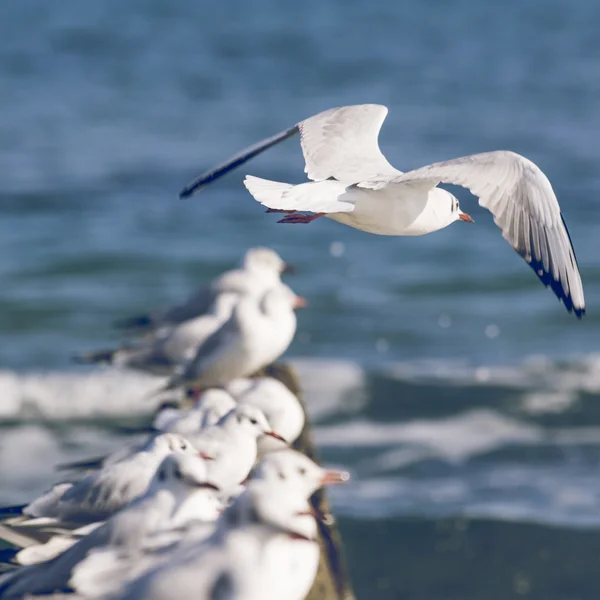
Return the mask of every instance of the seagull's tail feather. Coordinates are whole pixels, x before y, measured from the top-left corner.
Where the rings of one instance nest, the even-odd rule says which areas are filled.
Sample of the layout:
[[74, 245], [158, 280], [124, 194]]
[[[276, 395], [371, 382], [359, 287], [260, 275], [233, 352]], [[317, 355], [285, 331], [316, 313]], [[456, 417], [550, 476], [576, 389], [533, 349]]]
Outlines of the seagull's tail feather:
[[327, 180], [316, 182], [311, 182], [295, 185], [262, 179], [252, 176], [246, 176], [244, 185], [255, 199], [268, 208], [284, 211], [302, 211], [318, 213], [348, 212], [353, 210], [354, 204], [350, 201], [347, 193], [347, 184], [334, 180]]
[[[284, 193], [292, 189], [294, 185], [264, 179], [248, 175], [244, 181], [244, 185], [255, 199], [263, 205], [273, 209], [284, 209], [288, 207], [282, 205], [287, 203], [283, 199]], [[292, 207], [294, 210], [296, 207]]]

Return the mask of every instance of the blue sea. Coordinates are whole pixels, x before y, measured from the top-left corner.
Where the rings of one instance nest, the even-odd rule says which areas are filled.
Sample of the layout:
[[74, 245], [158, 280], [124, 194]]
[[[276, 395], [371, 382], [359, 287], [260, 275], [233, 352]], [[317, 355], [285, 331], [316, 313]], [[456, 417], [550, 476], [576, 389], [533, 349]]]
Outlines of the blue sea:
[[[532, 598], [538, 600], [596, 600], [600, 586], [600, 263], [598, 256], [600, 89], [600, 4], [592, 0], [421, 1], [311, 0], [289, 4], [272, 0], [210, 2], [189, 0], [1, 1], [0, 19], [0, 503], [24, 502], [56, 480], [57, 462], [96, 455], [125, 442], [119, 425], [146, 417], [155, 407], [144, 398], [157, 380], [132, 372], [77, 367], [73, 354], [121, 342], [113, 321], [180, 300], [221, 272], [236, 265], [248, 246], [269, 245], [298, 269], [287, 283], [310, 304], [299, 316], [298, 335], [285, 357], [297, 370], [304, 386], [322, 460], [351, 469], [353, 484], [331, 496], [338, 517], [357, 598], [447, 600]], [[456, 192], [477, 224], [458, 223], [429, 237], [380, 238], [322, 219], [308, 225], [281, 225], [248, 195], [241, 182], [246, 173], [292, 183], [305, 179], [298, 139], [293, 137], [184, 202], [177, 194], [190, 179], [242, 148], [328, 107], [367, 102], [386, 104], [390, 110], [379, 140], [385, 156], [401, 171], [476, 152], [509, 148], [535, 161], [551, 180], [575, 245], [587, 301], [587, 315], [580, 321], [568, 314], [501, 237], [490, 216], [467, 191]]]

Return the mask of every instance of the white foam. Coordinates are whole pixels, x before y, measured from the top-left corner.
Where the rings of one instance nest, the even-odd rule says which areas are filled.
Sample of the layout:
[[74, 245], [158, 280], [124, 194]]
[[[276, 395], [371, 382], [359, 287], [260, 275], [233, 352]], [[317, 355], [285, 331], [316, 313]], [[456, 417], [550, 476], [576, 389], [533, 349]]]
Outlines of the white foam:
[[[156, 407], [158, 399], [149, 396], [165, 382], [165, 379], [129, 370], [121, 370], [114, 368], [101, 368], [90, 371], [17, 373], [10, 371], [0, 371], [0, 420], [35, 418], [58, 420], [104, 417], [115, 417], [150, 414]], [[309, 413], [316, 420], [332, 413], [356, 412], [363, 406], [364, 394], [364, 370], [350, 361], [333, 360], [295, 359], [290, 363], [299, 375]]]
[[472, 365], [465, 361], [429, 361], [399, 362], [388, 364], [381, 369], [382, 374], [390, 378], [401, 381], [435, 381], [450, 385], [475, 385], [483, 387], [494, 386], [527, 390], [542, 390], [564, 392], [582, 392], [595, 393], [600, 392], [600, 354], [590, 354], [561, 361], [538, 355], [529, 357], [517, 365], [484, 366]]
[[[444, 419], [420, 419], [407, 422], [377, 423], [361, 419], [338, 425], [316, 428], [315, 433], [317, 442], [321, 447], [334, 446], [365, 447], [395, 446], [408, 444], [422, 448], [422, 454], [416, 453], [415, 457], [424, 457], [436, 456], [451, 462], [462, 462], [472, 457], [509, 444], [531, 444], [543, 440], [543, 431], [535, 425], [526, 424], [488, 409], [475, 409]], [[390, 463], [397, 464], [395, 451], [390, 454], [385, 454], [369, 464], [370, 468], [378, 467], [382, 469], [389, 468]], [[401, 456], [405, 456], [405, 451], [400, 448]]]
[[365, 387], [365, 370], [355, 363], [343, 360], [296, 358], [290, 361], [291, 367], [295, 370], [301, 384], [308, 411], [313, 419], [318, 419], [334, 413], [356, 413], [364, 406], [366, 394]]
[[89, 372], [66, 372], [30, 373], [22, 374], [9, 371], [0, 371], [0, 419], [9, 419], [30, 417], [56, 420], [148, 414], [155, 408], [156, 400], [148, 397], [163, 383], [164, 379], [129, 371], [122, 371], [115, 369], [100, 369]]
[[[157, 402], [148, 401], [148, 395], [163, 383], [164, 379], [136, 372], [107, 368], [84, 372], [17, 373], [10, 371], [0, 371], [0, 420], [37, 416], [49, 419], [68, 419], [146, 414], [152, 411]], [[552, 361], [544, 357], [532, 357], [517, 366], [474, 366], [462, 361], [429, 361], [393, 363], [379, 369], [380, 376], [413, 383], [423, 381], [445, 386], [498, 387], [523, 391], [521, 411], [531, 414], [567, 411], [577, 399], [577, 393], [600, 393], [600, 354], [594, 354], [565, 362]], [[295, 358], [289, 362], [298, 373], [310, 414], [315, 420], [334, 414], [358, 413], [364, 405], [367, 394], [365, 369], [352, 361], [315, 358]]]

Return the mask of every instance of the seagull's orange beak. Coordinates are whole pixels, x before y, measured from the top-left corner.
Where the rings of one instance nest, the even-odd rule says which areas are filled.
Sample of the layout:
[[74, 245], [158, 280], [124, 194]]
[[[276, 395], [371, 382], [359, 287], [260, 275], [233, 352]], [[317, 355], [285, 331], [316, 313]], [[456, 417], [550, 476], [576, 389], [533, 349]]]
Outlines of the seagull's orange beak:
[[321, 485], [332, 485], [345, 483], [349, 481], [350, 477], [349, 473], [345, 471], [327, 470], [324, 474], [321, 480]]
[[296, 309], [303, 308], [307, 306], [307, 301], [303, 297], [297, 296], [294, 302], [294, 309]]
[[474, 223], [475, 222], [473, 218], [469, 215], [467, 213], [461, 212], [459, 214], [459, 219], [465, 222], [472, 223]]
[[273, 438], [283, 442], [287, 444], [288, 442], [282, 436], [277, 433], [273, 431], [269, 431], [264, 435], [267, 435]]

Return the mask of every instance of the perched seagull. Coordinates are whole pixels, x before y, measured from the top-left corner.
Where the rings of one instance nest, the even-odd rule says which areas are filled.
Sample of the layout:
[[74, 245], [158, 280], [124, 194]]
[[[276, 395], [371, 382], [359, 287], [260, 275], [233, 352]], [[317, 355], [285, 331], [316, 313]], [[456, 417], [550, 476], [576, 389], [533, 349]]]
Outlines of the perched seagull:
[[269, 453], [259, 463], [253, 475], [252, 481], [261, 480], [273, 483], [277, 481], [282, 485], [297, 486], [301, 491], [302, 497], [308, 499], [318, 489], [324, 486], [347, 483], [350, 479], [350, 475], [347, 471], [328, 470], [321, 467], [302, 453], [288, 448]]
[[62, 523], [87, 524], [107, 519], [121, 508], [145, 493], [161, 461], [170, 453], [197, 454], [196, 450], [189, 441], [177, 434], [166, 433], [155, 437], [141, 450], [116, 462], [109, 464], [73, 483], [60, 483], [24, 508], [23, 515], [32, 519], [21, 523], [22, 517], [16, 519], [21, 526], [45, 526]]
[[[197, 456], [171, 454], [166, 457], [159, 466], [145, 494], [118, 512], [107, 521], [79, 540], [66, 550], [49, 560], [15, 570], [0, 576], [0, 597], [5, 598], [17, 598], [29, 594], [43, 594], [66, 588], [74, 568], [95, 548], [108, 546], [130, 554], [143, 547], [144, 541], [152, 534], [167, 527], [183, 504], [202, 489], [213, 493], [218, 489], [208, 481], [205, 462]], [[94, 575], [83, 568], [78, 577], [84, 580]], [[209, 518], [215, 519], [217, 515], [209, 513]]]
[[[125, 345], [115, 349], [89, 352], [76, 356], [76, 361], [82, 363], [106, 363], [122, 368], [129, 368], [152, 373], [158, 375], [172, 375], [176, 369], [181, 367], [194, 358], [197, 348], [229, 318], [234, 307], [242, 296], [238, 293], [219, 293], [206, 313], [174, 325], [163, 327], [143, 338], [135, 345]], [[259, 284], [256, 289], [262, 289]]]
[[202, 388], [223, 386], [233, 379], [251, 375], [277, 359], [286, 351], [294, 336], [296, 329], [296, 318], [294, 309], [306, 306], [305, 300], [295, 295], [289, 287], [281, 284], [258, 297], [251, 295], [243, 297], [235, 307], [229, 320], [199, 347], [195, 357], [187, 366], [182, 374], [174, 376], [167, 385], [157, 392], [161, 392], [183, 386]]
[[[269, 455], [270, 467], [265, 464], [249, 483], [247, 489], [223, 514], [214, 535], [202, 544], [182, 548], [163, 563], [129, 584], [116, 598], [133, 600], [139, 598], [160, 600], [172, 597], [173, 590], [177, 590], [177, 597], [183, 600], [188, 599], [213, 600], [225, 598], [232, 600], [281, 600], [302, 600], [313, 583], [319, 560], [316, 522], [307, 499], [324, 478], [325, 471], [298, 453], [285, 454], [277, 452]], [[347, 475], [338, 473], [337, 479], [347, 480]]]
[[241, 268], [226, 272], [213, 281], [208, 287], [199, 290], [183, 304], [177, 305], [152, 313], [138, 316], [118, 322], [116, 326], [139, 331], [148, 331], [179, 324], [207, 313], [214, 304], [219, 294], [228, 294], [243, 295], [257, 289], [259, 293], [281, 282], [281, 274], [293, 271], [273, 249], [261, 247], [256, 247], [248, 250], [245, 254]]
[[258, 448], [260, 457], [270, 451], [284, 448], [297, 440], [304, 426], [305, 420], [304, 411], [297, 397], [280, 381], [271, 377], [258, 377], [247, 379], [238, 379], [229, 383], [226, 388], [240, 405], [246, 404], [257, 407], [262, 411], [274, 430], [285, 440], [286, 444], [271, 437], [261, 437], [258, 441]]
[[181, 435], [195, 434], [202, 430], [214, 425], [236, 406], [236, 400], [227, 391], [217, 388], [210, 388], [201, 392], [194, 407], [189, 409], [165, 408], [156, 415], [153, 425], [156, 430], [166, 432], [177, 433]]
[[258, 143], [196, 179], [181, 192], [180, 197], [186, 197], [265, 150], [295, 134], [300, 133], [306, 173], [311, 182], [294, 185], [247, 176], [244, 183], [252, 195], [271, 212], [289, 213], [279, 223], [308, 223], [322, 216], [374, 234], [408, 236], [422, 235], [439, 230], [458, 220], [473, 222], [472, 218], [461, 210], [455, 196], [437, 186], [440, 182], [465, 187], [479, 198], [479, 204], [490, 211], [503, 236], [531, 267], [545, 286], [549, 286], [565, 307], [580, 319], [585, 312], [584, 293], [573, 246], [555, 194], [547, 177], [532, 161], [511, 151], [486, 152], [437, 163], [404, 173], [391, 166], [378, 147], [378, 134], [388, 111], [385, 106], [369, 104], [330, 109], [300, 122], [295, 126]]
[[257, 407], [245, 404], [240, 404], [227, 414], [214, 426], [203, 430], [194, 435], [190, 435], [190, 440], [201, 456], [206, 459], [209, 479], [217, 485], [225, 492], [233, 489], [246, 480], [257, 458], [257, 439], [262, 436], [268, 436], [282, 441], [281, 435], [274, 431], [262, 411]]

